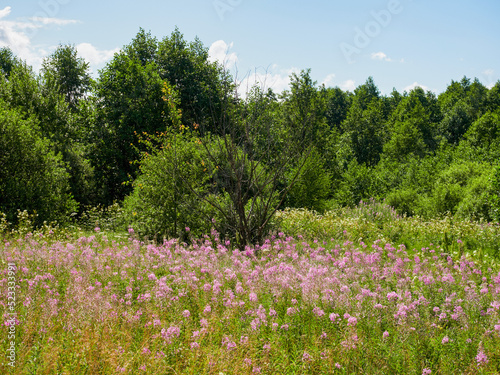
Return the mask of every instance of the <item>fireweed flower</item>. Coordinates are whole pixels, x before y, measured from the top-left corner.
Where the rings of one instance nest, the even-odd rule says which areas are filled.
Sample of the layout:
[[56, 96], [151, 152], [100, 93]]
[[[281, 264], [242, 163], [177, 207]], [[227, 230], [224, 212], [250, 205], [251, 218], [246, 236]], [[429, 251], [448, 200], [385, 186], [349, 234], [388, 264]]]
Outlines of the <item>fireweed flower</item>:
[[432, 373], [431, 369], [427, 368], [424, 368], [422, 372], [422, 375], [430, 375]]
[[306, 352], [303, 353], [302, 361], [306, 362], [311, 360], [311, 356]]
[[321, 317], [325, 315], [325, 312], [321, 309], [319, 307], [315, 307], [313, 310], [313, 312], [317, 317]]
[[348, 326], [353, 326], [353, 327], [357, 325], [357, 318], [353, 317], [349, 317], [348, 320]]
[[448, 336], [444, 336], [446, 337], [443, 337], [442, 342], [442, 344], [445, 344], [449, 342], [450, 340]]
[[168, 343], [170, 344], [171, 343], [173, 338], [181, 336], [180, 335], [180, 328], [175, 326], [172, 326], [165, 330], [166, 329], [162, 329], [161, 331], [161, 335], [164, 340]]
[[384, 332], [383, 333], [383, 337], [385, 338], [389, 337], [389, 333], [390, 332], [386, 331]]
[[479, 366], [483, 364], [485, 364], [489, 362], [488, 358], [485, 353], [483, 349], [482, 350], [481, 346], [476, 357], [477, 365]]
[[297, 311], [298, 310], [294, 307], [290, 307], [288, 308], [287, 309], [287, 315], [291, 316], [295, 315], [295, 314]]
[[184, 310], [182, 315], [186, 318], [190, 317], [191, 314], [189, 310]]
[[329, 317], [331, 321], [331, 322], [335, 322], [337, 318], [338, 319], [340, 317], [339, 314], [333, 313], [332, 312], [329, 316]]

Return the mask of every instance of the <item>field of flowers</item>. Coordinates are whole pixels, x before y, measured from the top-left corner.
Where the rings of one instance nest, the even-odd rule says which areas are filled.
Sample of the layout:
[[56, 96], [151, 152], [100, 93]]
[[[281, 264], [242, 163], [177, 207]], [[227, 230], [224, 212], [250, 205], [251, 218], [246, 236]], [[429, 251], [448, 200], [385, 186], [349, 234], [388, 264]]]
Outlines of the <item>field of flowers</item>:
[[49, 232], [4, 237], [0, 243], [0, 312], [3, 317], [0, 374], [362, 374], [495, 374], [500, 372], [500, 266], [474, 258], [469, 253], [447, 252], [441, 246], [431, 244], [415, 250], [380, 238], [365, 243], [360, 239], [350, 239], [343, 231], [336, 238], [313, 240], [278, 233], [261, 246], [237, 250], [214, 233], [189, 245], [172, 240], [158, 244], [141, 242], [130, 228], [128, 237], [119, 238], [96, 227], [94, 233], [65, 238]]

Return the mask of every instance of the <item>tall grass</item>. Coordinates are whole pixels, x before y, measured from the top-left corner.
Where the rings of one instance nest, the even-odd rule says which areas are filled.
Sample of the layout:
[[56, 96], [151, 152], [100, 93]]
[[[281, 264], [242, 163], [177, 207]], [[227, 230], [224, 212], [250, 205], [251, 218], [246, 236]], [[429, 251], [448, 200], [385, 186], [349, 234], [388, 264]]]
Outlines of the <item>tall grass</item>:
[[446, 251], [456, 256], [466, 253], [473, 255], [478, 259], [490, 262], [496, 262], [500, 257], [500, 225], [495, 223], [464, 221], [456, 220], [450, 216], [435, 219], [425, 220], [417, 216], [411, 217], [405, 217], [398, 215], [394, 209], [383, 203], [372, 200], [368, 202], [362, 202], [355, 208], [345, 208], [329, 211], [321, 215], [313, 211], [302, 209], [287, 209], [277, 214], [277, 220], [283, 232], [296, 237], [300, 236], [309, 240], [315, 239], [326, 240], [332, 239], [370, 242], [378, 239], [384, 242], [404, 244], [408, 249], [424, 247], [431, 243], [439, 245]]
[[[404, 374], [498, 373], [500, 369], [500, 270], [497, 265], [476, 261], [469, 254], [453, 255], [437, 244], [412, 250], [376, 238], [386, 223], [397, 221], [404, 228], [410, 228], [390, 210], [381, 214], [391, 219], [361, 219], [369, 210], [362, 207], [335, 227], [337, 238], [308, 240], [279, 233], [258, 247], [249, 247], [244, 251], [233, 250], [230, 243], [219, 239], [216, 233], [187, 245], [172, 240], [159, 244], [145, 243], [134, 237], [132, 228], [127, 240], [116, 240], [98, 229], [91, 235], [63, 239], [42, 233], [6, 238], [0, 243], [1, 273], [7, 275], [7, 263], [16, 264], [16, 359], [14, 369], [4, 360], [0, 361], [0, 374], [323, 374], [337, 373]], [[7, 280], [6, 275], [0, 281], [0, 311], [7, 331]], [[3, 352], [8, 349], [9, 341], [2, 334], [0, 342]], [[361, 236], [364, 228], [373, 229], [369, 236]], [[313, 228], [321, 224], [306, 223]]]

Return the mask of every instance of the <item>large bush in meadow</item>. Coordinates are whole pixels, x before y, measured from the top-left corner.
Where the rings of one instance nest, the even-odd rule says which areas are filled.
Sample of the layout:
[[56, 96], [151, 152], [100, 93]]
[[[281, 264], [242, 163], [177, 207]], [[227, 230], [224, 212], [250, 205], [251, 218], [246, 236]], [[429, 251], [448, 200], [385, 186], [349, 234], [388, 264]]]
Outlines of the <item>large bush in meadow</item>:
[[208, 192], [206, 184], [210, 176], [205, 166], [206, 160], [198, 143], [187, 134], [170, 134], [161, 148], [151, 150], [151, 154], [145, 153], [142, 158], [140, 168], [140, 174], [133, 184], [133, 192], [124, 200], [124, 207], [127, 214], [129, 224], [142, 234], [152, 237], [186, 237], [187, 228], [197, 234], [206, 233], [210, 227], [208, 218], [201, 215], [203, 202], [197, 197]]

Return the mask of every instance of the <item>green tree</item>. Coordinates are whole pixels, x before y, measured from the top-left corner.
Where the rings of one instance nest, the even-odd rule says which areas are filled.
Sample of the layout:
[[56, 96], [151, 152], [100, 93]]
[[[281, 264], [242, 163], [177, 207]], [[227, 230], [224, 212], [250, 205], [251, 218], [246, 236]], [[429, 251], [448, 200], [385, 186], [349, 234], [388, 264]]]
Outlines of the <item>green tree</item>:
[[[292, 167], [288, 172], [286, 176], [287, 183], [291, 183], [295, 177], [295, 181], [287, 196], [286, 203], [287, 207], [307, 208], [315, 211], [322, 212], [326, 209], [326, 200], [329, 198], [331, 189], [331, 179], [330, 175], [325, 168], [323, 159], [317, 150], [313, 148], [310, 154], [303, 155], [304, 161], [300, 160], [296, 167]], [[296, 170], [300, 167], [299, 171]]]
[[421, 157], [428, 151], [433, 151], [438, 147], [437, 127], [440, 117], [440, 113], [435, 96], [431, 92], [425, 93], [422, 88], [417, 87], [401, 100], [396, 108], [392, 113], [389, 122], [388, 128], [389, 138], [384, 147], [384, 152], [387, 156], [400, 161], [406, 158], [406, 155], [412, 154]]
[[70, 182], [73, 195], [77, 201], [86, 204], [90, 203], [93, 183], [92, 169], [86, 157], [87, 153], [85, 139], [89, 129], [84, 127], [84, 123], [81, 116], [72, 112], [64, 97], [59, 91], [57, 86], [48, 82], [44, 76], [35, 74], [32, 69], [24, 62], [19, 62], [12, 69], [7, 80], [0, 77], [0, 95], [10, 108], [19, 110], [23, 115], [25, 119], [32, 117], [36, 118], [42, 135], [50, 140], [50, 145], [56, 154], [61, 154], [67, 169], [71, 176]]
[[374, 100], [377, 101], [380, 99], [380, 92], [373, 79], [373, 77], [369, 77], [366, 82], [362, 85], [358, 86], [354, 91], [354, 100], [358, 103], [362, 110], [368, 109], [368, 107]]
[[309, 145], [314, 145], [321, 154], [326, 146], [326, 141], [330, 130], [326, 120], [327, 104], [327, 97], [328, 93], [324, 87], [319, 89], [316, 82], [312, 80], [310, 69], [301, 71], [299, 74], [292, 73], [290, 77], [290, 90], [282, 93], [281, 117], [286, 131], [294, 137], [294, 142]]
[[447, 141], [453, 144], [458, 144], [473, 122], [486, 112], [488, 105], [488, 89], [476, 79], [471, 83], [470, 79], [465, 77], [459, 82], [452, 81], [445, 92], [439, 95], [438, 99], [443, 115], [443, 120], [440, 126], [440, 133], [443, 134]]
[[210, 232], [211, 220], [217, 214], [212, 210], [207, 211], [203, 201], [200, 197], [207, 195], [210, 187], [209, 180], [211, 176], [206, 167], [207, 155], [197, 142], [197, 138], [183, 128], [179, 130], [172, 129], [156, 140], [161, 141], [162, 147], [158, 148], [146, 138], [142, 139], [149, 144], [148, 151], [142, 154], [140, 163], [141, 167], [139, 175], [132, 185], [133, 189], [132, 193], [124, 199], [124, 207], [127, 214], [128, 222], [139, 234], [157, 238], [167, 237], [181, 238], [187, 241], [189, 227], [190, 234], [198, 237]]
[[71, 194], [68, 174], [61, 156], [55, 153], [50, 141], [42, 136], [37, 119], [33, 116], [27, 117], [18, 110], [10, 109], [5, 102], [0, 100], [0, 211], [6, 213], [9, 221], [15, 220], [17, 210], [25, 210], [38, 214], [38, 226], [44, 221], [57, 220], [64, 223], [71, 213], [77, 210], [77, 205]]
[[331, 129], [335, 128], [340, 131], [342, 122], [346, 119], [352, 99], [350, 94], [341, 90], [340, 88], [336, 87], [335, 88], [327, 89], [328, 95], [328, 100], [326, 112], [326, 119], [327, 123]]
[[201, 41], [197, 37], [193, 42], [189, 43], [185, 40], [181, 32], [176, 28], [169, 37], [166, 37], [158, 43], [157, 61], [160, 77], [171, 84], [179, 94], [180, 98], [179, 107], [182, 111], [184, 124], [191, 127], [195, 124], [202, 133], [210, 132], [220, 134], [219, 127], [222, 120], [222, 99], [225, 94], [223, 90], [229, 88], [231, 82], [230, 78], [218, 64], [209, 62], [208, 57], [208, 48], [204, 47]]
[[366, 164], [370, 166], [376, 165], [380, 159], [380, 155], [383, 149], [384, 140], [386, 136], [386, 121], [383, 114], [383, 103], [375, 98], [363, 111], [363, 105], [355, 98], [353, 103], [349, 110], [349, 113], [346, 119], [342, 124], [342, 129], [349, 142], [348, 145], [352, 148], [353, 154], [359, 164]]
[[163, 131], [166, 125], [164, 115], [166, 108], [165, 103], [162, 99], [163, 82], [158, 71], [158, 67], [150, 54], [155, 41], [147, 34], [140, 32], [131, 44], [115, 55], [111, 62], [102, 70], [96, 85], [96, 96], [98, 104], [98, 111], [96, 122], [91, 139], [94, 146], [91, 155], [92, 161], [99, 184], [101, 202], [109, 204], [116, 200], [122, 200], [132, 189], [126, 183], [137, 176], [137, 166], [132, 162], [140, 158], [140, 148], [137, 135], [146, 132], [152, 134]]
[[82, 58], [78, 58], [76, 47], [69, 45], [59, 45], [54, 53], [44, 60], [42, 67], [42, 73], [47, 85], [54, 85], [59, 92], [63, 95], [71, 110], [76, 111], [80, 99], [88, 92], [91, 87], [92, 80], [89, 71], [89, 63]]
[[13, 68], [19, 63], [14, 55], [11, 50], [7, 47], [2, 47], [4, 48], [0, 48], [0, 73], [6, 78], [8, 78]]

